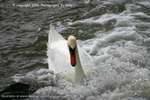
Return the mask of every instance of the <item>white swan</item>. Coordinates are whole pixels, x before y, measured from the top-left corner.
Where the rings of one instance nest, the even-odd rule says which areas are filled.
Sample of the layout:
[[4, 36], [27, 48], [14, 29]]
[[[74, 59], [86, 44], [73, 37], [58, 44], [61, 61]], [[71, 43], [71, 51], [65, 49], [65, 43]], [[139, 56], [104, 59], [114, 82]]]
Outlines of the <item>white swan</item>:
[[47, 53], [48, 59], [49, 69], [54, 71], [54, 73], [60, 73], [66, 77], [67, 79], [77, 83], [81, 83], [85, 77], [86, 73], [87, 73], [87, 69], [90, 70], [91, 68], [89, 67], [93, 66], [92, 60], [90, 56], [79, 46], [79, 43], [73, 35], [72, 37], [72, 35], [68, 37], [68, 40], [66, 40], [55, 30], [53, 26], [50, 26], [49, 36], [48, 41], [48, 48]]

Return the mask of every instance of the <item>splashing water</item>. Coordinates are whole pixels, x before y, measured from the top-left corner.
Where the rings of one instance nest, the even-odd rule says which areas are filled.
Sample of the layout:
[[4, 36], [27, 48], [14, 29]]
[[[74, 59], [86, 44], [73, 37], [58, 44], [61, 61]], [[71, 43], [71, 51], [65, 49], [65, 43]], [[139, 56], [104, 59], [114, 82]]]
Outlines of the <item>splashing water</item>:
[[[84, 31], [84, 27], [90, 26], [91, 30], [96, 26], [94, 25], [99, 25], [100, 29], [95, 32], [96, 37], [88, 40], [81, 41], [80, 46], [90, 54], [91, 54], [95, 65], [95, 71], [89, 74], [84, 85], [80, 85], [74, 84], [68, 81], [59, 73], [44, 77], [48, 73], [42, 74], [35, 74], [39, 72], [30, 72], [30, 77], [34, 77], [37, 81], [41, 80], [45, 80], [45, 83], [49, 83], [50, 80], [53, 81], [53, 85], [49, 85], [39, 89], [33, 94], [34, 98], [30, 96], [29, 100], [51, 100], [49, 99], [58, 100], [150, 100], [150, 78], [149, 57], [150, 59], [149, 50], [150, 37], [149, 33], [150, 15], [149, 11], [150, 3], [148, 0], [139, 0], [130, 2], [127, 0], [120, 0], [119, 4], [125, 7], [125, 11], [118, 13], [106, 13], [101, 15], [95, 16], [89, 18], [76, 21], [68, 24], [72, 28], [76, 28], [81, 30], [79, 31]], [[117, 0], [107, 0], [113, 4], [118, 4]], [[96, 10], [94, 9], [88, 13], [88, 16], [94, 12], [91, 12]], [[108, 26], [112, 26], [109, 30], [104, 28]], [[39, 76], [44, 78], [38, 79]]]

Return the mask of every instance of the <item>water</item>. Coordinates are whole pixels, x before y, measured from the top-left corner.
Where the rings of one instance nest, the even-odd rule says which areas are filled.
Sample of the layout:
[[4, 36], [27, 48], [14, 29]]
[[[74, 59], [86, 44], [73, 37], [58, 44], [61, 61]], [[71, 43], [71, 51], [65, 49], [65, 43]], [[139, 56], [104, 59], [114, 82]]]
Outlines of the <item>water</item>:
[[[80, 6], [76, 7], [76, 9], [66, 8], [62, 9], [59, 13], [56, 9], [55, 13], [48, 8], [34, 8], [18, 9], [2, 8], [0, 17], [4, 18], [2, 19], [0, 24], [1, 28], [0, 44], [1, 48], [0, 57], [1, 60], [0, 65], [0, 73], [2, 77], [0, 77], [1, 83], [0, 85], [2, 89], [13, 81], [24, 82], [30, 85], [33, 93], [28, 100], [47, 100], [51, 99], [58, 100], [127, 100], [150, 100], [150, 78], [149, 57], [150, 59], [149, 51], [150, 51], [149, 47], [150, 39], [149, 30], [150, 14], [149, 12], [150, 4], [149, 0], [115, 0], [99, 1], [97, 0], [97, 4], [93, 6], [92, 5]], [[82, 40], [80, 45], [91, 55], [94, 60], [96, 69], [91, 75], [89, 75], [84, 85], [76, 85], [71, 83], [67, 81], [59, 74], [55, 74], [51, 71], [47, 70], [48, 67], [45, 61], [46, 57], [47, 30], [51, 21], [53, 22], [59, 32], [66, 38], [70, 34], [75, 34], [77, 38]], [[96, 3], [96, 0], [92, 1]], [[25, 26], [28, 28], [23, 28]], [[60, 12], [62, 11], [65, 13]]]

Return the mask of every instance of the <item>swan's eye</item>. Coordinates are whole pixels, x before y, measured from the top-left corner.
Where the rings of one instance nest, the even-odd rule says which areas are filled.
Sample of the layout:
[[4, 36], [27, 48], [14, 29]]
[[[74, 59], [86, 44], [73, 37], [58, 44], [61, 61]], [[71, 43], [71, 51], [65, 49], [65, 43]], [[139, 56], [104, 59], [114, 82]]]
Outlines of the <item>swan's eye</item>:
[[70, 54], [75, 53], [76, 48], [77, 47], [73, 48], [69, 46], [68, 46]]

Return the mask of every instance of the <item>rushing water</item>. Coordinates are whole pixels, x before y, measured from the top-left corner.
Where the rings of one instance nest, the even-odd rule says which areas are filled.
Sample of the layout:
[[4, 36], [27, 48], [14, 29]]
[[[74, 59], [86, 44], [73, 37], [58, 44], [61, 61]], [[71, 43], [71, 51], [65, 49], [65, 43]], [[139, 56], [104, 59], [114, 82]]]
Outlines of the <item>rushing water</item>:
[[[0, 56], [0, 90], [15, 82], [22, 82], [30, 85], [30, 96], [27, 100], [100, 100], [150, 100], [150, 60], [149, 50], [150, 42], [150, 0], [105, 0], [107, 1], [100, 0], [96, 3], [92, 4], [80, 5], [72, 7], [61, 8], [55, 8], [55, 9], [44, 7], [25, 8], [11, 7], [1, 7], [0, 12]], [[55, 25], [58, 31], [66, 38], [70, 34], [75, 34], [77, 38], [82, 40], [81, 45], [92, 57], [95, 64], [96, 70], [88, 76], [86, 83], [83, 85], [79, 85], [73, 84], [67, 81], [60, 75], [48, 70], [48, 66], [46, 60], [47, 31], [51, 22]]]

